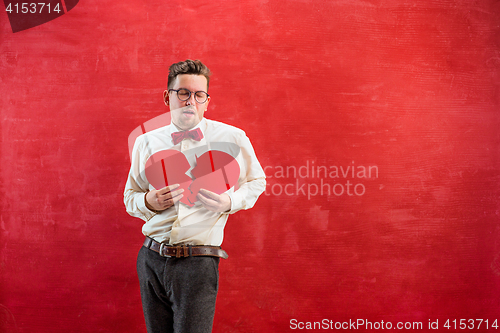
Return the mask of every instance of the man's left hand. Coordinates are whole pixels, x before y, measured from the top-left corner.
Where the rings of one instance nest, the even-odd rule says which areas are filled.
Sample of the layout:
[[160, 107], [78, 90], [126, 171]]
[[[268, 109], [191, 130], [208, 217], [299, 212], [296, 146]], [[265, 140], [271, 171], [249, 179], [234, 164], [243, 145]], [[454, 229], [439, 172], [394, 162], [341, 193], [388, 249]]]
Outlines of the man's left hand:
[[209, 210], [215, 212], [225, 212], [230, 210], [231, 206], [231, 200], [229, 196], [225, 192], [220, 195], [213, 192], [209, 191], [205, 189], [200, 189], [197, 195], [197, 199], [201, 202], [204, 207]]

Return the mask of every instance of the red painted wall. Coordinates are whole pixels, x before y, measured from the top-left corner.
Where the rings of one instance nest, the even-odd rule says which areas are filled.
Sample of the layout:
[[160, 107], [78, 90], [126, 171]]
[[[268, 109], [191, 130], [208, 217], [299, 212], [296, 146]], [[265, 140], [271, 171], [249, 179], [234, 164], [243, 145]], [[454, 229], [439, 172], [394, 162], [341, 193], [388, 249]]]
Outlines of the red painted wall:
[[[500, 162], [499, 158], [500, 2], [492, 0], [368, 1], [104, 1], [81, 1], [64, 15], [37, 27], [13, 33], [6, 13], [0, 5], [0, 136], [0, 332], [145, 332], [134, 261], [142, 241], [141, 221], [126, 215], [122, 197], [129, 166], [128, 137], [134, 127], [166, 111], [161, 99], [169, 64], [188, 58], [203, 60], [214, 73], [210, 88], [212, 99], [207, 116], [245, 129], [268, 176], [268, 187], [253, 209], [230, 216], [223, 245], [231, 257], [222, 263], [214, 332], [289, 332], [297, 322], [367, 320], [374, 322], [422, 322], [424, 330], [438, 319], [440, 332], [449, 319], [488, 319], [490, 325], [500, 317]], [[363, 177], [362, 169], [371, 167], [371, 178]]]

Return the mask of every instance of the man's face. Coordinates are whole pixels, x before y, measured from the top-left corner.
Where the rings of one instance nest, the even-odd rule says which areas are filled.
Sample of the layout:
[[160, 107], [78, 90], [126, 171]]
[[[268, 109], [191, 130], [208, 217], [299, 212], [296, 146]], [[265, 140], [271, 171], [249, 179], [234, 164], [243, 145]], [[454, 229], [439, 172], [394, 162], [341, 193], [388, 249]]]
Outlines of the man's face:
[[[191, 91], [191, 95], [188, 100], [182, 101], [177, 97], [177, 92], [173, 91], [168, 92], [168, 90], [164, 91], [164, 100], [166, 105], [170, 107], [172, 123], [182, 130], [188, 130], [196, 126], [201, 121], [210, 101], [210, 96], [205, 103], [201, 104], [195, 100], [195, 92], [202, 91], [207, 92], [207, 80], [205, 76], [201, 75], [186, 74], [182, 74], [177, 76], [171, 89], [177, 90], [182, 88]], [[182, 111], [177, 109], [190, 105], [196, 109], [196, 113], [189, 109]]]

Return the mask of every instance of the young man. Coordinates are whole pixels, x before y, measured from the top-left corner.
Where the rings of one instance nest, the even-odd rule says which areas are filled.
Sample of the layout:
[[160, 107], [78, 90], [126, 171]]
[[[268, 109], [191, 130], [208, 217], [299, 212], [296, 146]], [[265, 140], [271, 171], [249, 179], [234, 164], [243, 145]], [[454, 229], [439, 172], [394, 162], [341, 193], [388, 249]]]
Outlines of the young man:
[[[220, 258], [226, 258], [227, 254], [220, 247], [223, 240], [223, 230], [229, 215], [243, 209], [250, 209], [265, 189], [265, 174], [245, 133], [238, 128], [204, 118], [211, 98], [208, 94], [210, 70], [198, 60], [187, 60], [172, 65], [169, 69], [168, 86], [163, 95], [165, 104], [171, 111], [171, 124], [139, 136], [133, 148], [131, 167], [124, 194], [124, 202], [128, 213], [145, 221], [141, 232], [147, 237], [138, 255], [137, 265], [143, 308], [148, 333], [165, 332], [188, 333], [211, 332], [218, 286], [218, 266]], [[154, 188], [151, 184], [153, 176], [164, 177], [165, 181], [161, 188]], [[224, 192], [214, 190], [221, 181], [228, 189]], [[174, 185], [167, 179], [182, 179]], [[236, 175], [233, 183], [230, 175]]]

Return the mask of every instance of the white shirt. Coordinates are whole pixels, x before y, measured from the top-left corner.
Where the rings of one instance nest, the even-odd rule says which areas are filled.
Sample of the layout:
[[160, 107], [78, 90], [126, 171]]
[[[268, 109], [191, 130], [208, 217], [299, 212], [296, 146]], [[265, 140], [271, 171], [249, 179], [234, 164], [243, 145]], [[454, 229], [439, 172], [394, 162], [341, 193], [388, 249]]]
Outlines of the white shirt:
[[[170, 133], [179, 131], [173, 124], [145, 133], [137, 138], [133, 148], [131, 166], [124, 193], [124, 202], [128, 213], [145, 221], [142, 230], [143, 234], [152, 238], [159, 242], [170, 244], [209, 245], [220, 246], [223, 240], [223, 231], [229, 215], [243, 209], [252, 208], [260, 195], [264, 192], [266, 184], [265, 174], [256, 156], [250, 141], [244, 131], [232, 126], [215, 121], [203, 118], [195, 128], [200, 128], [203, 134], [203, 138], [200, 142], [189, 139], [185, 139], [175, 146]], [[196, 157], [209, 150], [221, 150], [233, 156], [239, 164], [240, 170], [237, 191], [234, 186], [226, 192], [231, 199], [231, 206], [230, 211], [222, 213], [209, 211], [198, 202], [192, 208], [180, 202], [156, 215], [145, 206], [145, 192], [154, 189], [145, 176], [145, 164], [150, 156], [159, 151], [167, 149], [172, 149], [180, 151], [184, 154], [192, 167], [196, 165]], [[185, 190], [184, 196], [188, 195]], [[191, 176], [189, 170], [187, 174]]]

